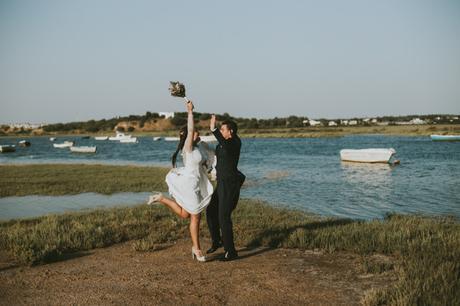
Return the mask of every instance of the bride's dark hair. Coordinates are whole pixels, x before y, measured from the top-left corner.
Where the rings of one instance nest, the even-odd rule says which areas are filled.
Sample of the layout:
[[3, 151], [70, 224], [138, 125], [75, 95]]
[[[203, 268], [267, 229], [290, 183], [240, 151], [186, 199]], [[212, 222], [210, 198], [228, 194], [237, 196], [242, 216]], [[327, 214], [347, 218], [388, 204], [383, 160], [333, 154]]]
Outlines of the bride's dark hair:
[[185, 126], [180, 129], [180, 137], [178, 145], [176, 150], [172, 156], [172, 164], [173, 168], [176, 168], [176, 162], [178, 153], [183, 149], [188, 132], [187, 130], [187, 126]]

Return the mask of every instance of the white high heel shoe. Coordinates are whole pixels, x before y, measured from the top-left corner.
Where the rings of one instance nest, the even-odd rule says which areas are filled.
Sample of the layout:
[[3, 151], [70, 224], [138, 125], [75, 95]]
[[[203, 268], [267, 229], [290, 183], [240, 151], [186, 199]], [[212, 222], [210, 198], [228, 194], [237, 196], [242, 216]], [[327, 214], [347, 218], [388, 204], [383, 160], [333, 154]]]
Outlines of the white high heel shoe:
[[159, 203], [163, 197], [164, 196], [160, 193], [156, 193], [156, 194], [149, 196], [149, 198], [147, 204], [148, 205], [152, 205], [154, 203]]
[[193, 259], [197, 258], [195, 259], [200, 262], [204, 262], [206, 261], [206, 257], [203, 255], [202, 254], [201, 250], [196, 250], [193, 246], [192, 248], [192, 259]]

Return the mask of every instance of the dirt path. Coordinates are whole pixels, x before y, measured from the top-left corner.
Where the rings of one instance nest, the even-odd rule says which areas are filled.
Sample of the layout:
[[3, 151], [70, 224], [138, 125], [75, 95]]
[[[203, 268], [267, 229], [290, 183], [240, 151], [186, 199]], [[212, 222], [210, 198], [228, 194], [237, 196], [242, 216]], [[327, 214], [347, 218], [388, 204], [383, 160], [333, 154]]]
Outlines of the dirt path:
[[33, 267], [16, 267], [4, 255], [0, 257], [0, 305], [125, 305], [190, 304], [269, 305], [279, 304], [308, 305], [358, 305], [365, 290], [387, 285], [391, 275], [387, 274], [373, 275], [363, 274], [359, 257], [351, 254], [340, 253], [331, 255], [319, 252], [284, 249], [239, 249], [241, 259], [224, 263], [217, 260], [217, 256], [211, 257], [209, 262], [201, 263], [191, 260], [189, 241], [180, 241], [175, 244], [154, 252], [138, 252], [133, 250], [131, 242], [79, 254], [64, 261]]

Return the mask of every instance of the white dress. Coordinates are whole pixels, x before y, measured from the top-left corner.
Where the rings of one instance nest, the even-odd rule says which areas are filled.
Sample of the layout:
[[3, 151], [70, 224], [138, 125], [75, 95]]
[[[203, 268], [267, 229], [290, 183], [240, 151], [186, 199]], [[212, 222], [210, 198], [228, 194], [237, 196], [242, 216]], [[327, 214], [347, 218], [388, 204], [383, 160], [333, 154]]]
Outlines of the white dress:
[[202, 154], [198, 148], [194, 148], [193, 151], [188, 153], [184, 151], [182, 153], [184, 167], [176, 168], [171, 169], [166, 176], [166, 182], [169, 188], [169, 193], [181, 207], [191, 214], [199, 214], [209, 204], [213, 191], [213, 187], [208, 178], [205, 170], [202, 165], [203, 161], [205, 161]]

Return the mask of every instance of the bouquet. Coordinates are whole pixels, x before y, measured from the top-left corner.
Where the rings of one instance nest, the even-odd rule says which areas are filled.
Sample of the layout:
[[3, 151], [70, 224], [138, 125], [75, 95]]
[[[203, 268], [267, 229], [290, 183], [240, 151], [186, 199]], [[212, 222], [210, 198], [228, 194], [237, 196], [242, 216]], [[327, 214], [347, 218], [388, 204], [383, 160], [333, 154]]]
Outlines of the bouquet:
[[181, 83], [177, 81], [176, 82], [172, 81], [170, 81], [170, 85], [169, 90], [171, 94], [171, 96], [184, 98], [187, 102], [189, 101], [186, 96], [186, 92], [184, 84]]

